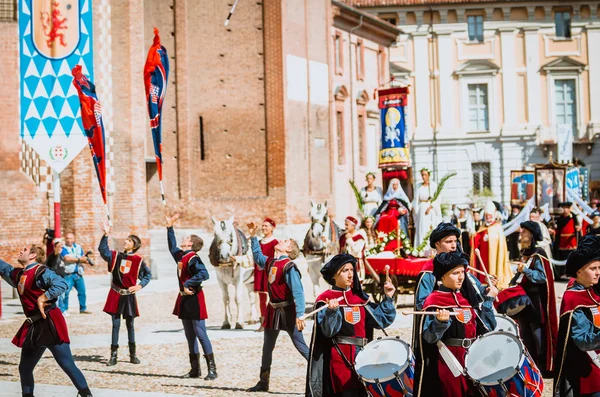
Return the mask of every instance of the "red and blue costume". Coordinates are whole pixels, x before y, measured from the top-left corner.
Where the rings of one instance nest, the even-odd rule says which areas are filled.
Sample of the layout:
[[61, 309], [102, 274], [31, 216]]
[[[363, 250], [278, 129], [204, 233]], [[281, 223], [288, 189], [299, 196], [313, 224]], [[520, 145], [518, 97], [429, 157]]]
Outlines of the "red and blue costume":
[[379, 304], [372, 303], [362, 289], [359, 282], [356, 266], [356, 259], [346, 253], [334, 257], [322, 270], [325, 280], [331, 283], [331, 278], [345, 263], [352, 263], [354, 267], [354, 278], [355, 282], [352, 288], [344, 289], [335, 286], [319, 295], [316, 301], [316, 308], [326, 305], [328, 300], [342, 298], [339, 302], [339, 307], [335, 310], [326, 309], [318, 313], [316, 318], [312, 336], [306, 390], [306, 395], [312, 397], [339, 396], [357, 397], [367, 396], [367, 391], [358, 378], [353, 368], [357, 354], [367, 343], [366, 335], [367, 327], [382, 329], [387, 327], [393, 323], [396, 313], [393, 299], [386, 296]]
[[[60, 366], [70, 378], [81, 396], [91, 396], [85, 377], [75, 364], [70, 349], [70, 342], [66, 323], [61, 311], [56, 304], [57, 298], [67, 290], [67, 283], [52, 270], [39, 263], [31, 263], [22, 268], [15, 268], [0, 259], [0, 276], [11, 286], [17, 289], [23, 310], [27, 318], [11, 342], [21, 349], [21, 358], [19, 369], [23, 396], [33, 396], [34, 386], [33, 371], [46, 349], [49, 349]], [[43, 318], [37, 303], [39, 299], [44, 293], [50, 304], [44, 311], [47, 318]]]

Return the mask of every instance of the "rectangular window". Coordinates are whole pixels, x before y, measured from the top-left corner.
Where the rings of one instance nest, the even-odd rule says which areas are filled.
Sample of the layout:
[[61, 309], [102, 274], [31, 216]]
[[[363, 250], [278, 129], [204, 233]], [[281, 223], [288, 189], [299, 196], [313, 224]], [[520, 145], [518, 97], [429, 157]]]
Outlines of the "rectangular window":
[[364, 43], [362, 39], [357, 40], [356, 53], [356, 64], [357, 76], [357, 80], [363, 80], [364, 78]]
[[358, 113], [358, 135], [359, 157], [359, 162], [360, 166], [366, 166], [367, 164], [366, 136], [366, 130], [365, 117], [364, 113]]
[[483, 33], [483, 15], [472, 15], [467, 17], [468, 29], [469, 40], [472, 42], [484, 42]]
[[338, 110], [336, 113], [336, 127], [337, 149], [337, 156], [339, 165], [343, 165], [345, 163], [344, 146], [345, 148], [344, 129], [344, 115], [343, 111]]
[[472, 163], [473, 187], [473, 192], [476, 194], [483, 192], [485, 188], [486, 189], [491, 190], [490, 163]]
[[340, 32], [336, 32], [334, 39], [334, 49], [335, 53], [334, 54], [335, 62], [336, 74], [343, 74], [343, 40]]
[[468, 121], [469, 131], [489, 131], [488, 112], [488, 88], [487, 84], [468, 84], [468, 111], [469, 123]]
[[0, 0], [0, 22], [12, 22], [17, 21], [17, 0]]
[[555, 19], [556, 37], [567, 38], [571, 38], [571, 17], [570, 12], [566, 11], [562, 11], [560, 12], [555, 12]]
[[576, 109], [576, 100], [575, 79], [562, 79], [558, 80], [555, 80], [555, 103], [556, 125], [569, 125], [576, 126], [577, 124]]

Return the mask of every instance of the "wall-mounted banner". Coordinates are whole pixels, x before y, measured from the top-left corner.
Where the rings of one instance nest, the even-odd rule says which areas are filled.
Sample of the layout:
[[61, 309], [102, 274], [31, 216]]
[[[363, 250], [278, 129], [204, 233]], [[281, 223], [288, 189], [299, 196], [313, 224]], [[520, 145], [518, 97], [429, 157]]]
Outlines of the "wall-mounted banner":
[[88, 143], [83, 132], [78, 94], [72, 83], [71, 69], [77, 64], [81, 65], [83, 73], [93, 80], [92, 0], [18, 0], [19, 11], [20, 73], [20, 107], [21, 123], [20, 136], [59, 174]]
[[379, 168], [386, 168], [398, 166], [405, 167], [410, 166], [410, 158], [407, 137], [405, 108], [407, 105], [408, 87], [398, 87], [396, 88], [384, 89], [378, 90], [380, 114], [381, 132], [381, 145], [379, 153]]

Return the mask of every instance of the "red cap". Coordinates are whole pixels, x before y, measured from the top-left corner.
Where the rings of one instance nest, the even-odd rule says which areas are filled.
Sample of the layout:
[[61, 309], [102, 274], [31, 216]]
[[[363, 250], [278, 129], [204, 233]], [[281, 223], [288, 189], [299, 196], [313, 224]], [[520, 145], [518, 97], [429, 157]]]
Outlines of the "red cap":
[[275, 229], [276, 225], [275, 221], [269, 218], [265, 218], [263, 222], [266, 223], [268, 223], [271, 224]]
[[346, 217], [346, 221], [347, 220], [353, 223], [354, 223], [357, 227], [359, 223], [357, 219], [351, 216], [347, 216], [349, 217]]

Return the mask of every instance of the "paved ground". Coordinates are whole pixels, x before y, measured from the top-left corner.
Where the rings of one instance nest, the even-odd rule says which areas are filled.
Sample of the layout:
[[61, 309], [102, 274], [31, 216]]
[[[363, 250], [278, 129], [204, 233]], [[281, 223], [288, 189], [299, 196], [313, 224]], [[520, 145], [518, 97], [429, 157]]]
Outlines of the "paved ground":
[[[110, 341], [110, 319], [102, 310], [109, 286], [109, 276], [86, 276], [88, 307], [94, 313], [90, 315], [79, 314], [76, 292], [72, 292], [70, 302], [71, 316], [67, 318], [73, 353], [78, 366], [83, 370], [95, 396], [179, 396], [183, 395], [226, 396], [232, 394], [243, 396], [280, 395], [288, 396], [303, 395], [306, 364], [285, 335], [281, 335], [275, 352], [270, 393], [247, 393], [243, 391], [257, 381], [260, 364], [260, 355], [263, 334], [255, 331], [257, 325], [246, 325], [244, 330], [220, 330], [224, 315], [222, 296], [216, 281], [214, 269], [208, 265], [211, 278], [205, 285], [209, 315], [208, 326], [220, 378], [212, 382], [182, 379], [181, 375], [188, 371], [187, 347], [180, 322], [171, 314], [177, 288], [173, 261], [167, 251], [164, 230], [151, 231], [153, 271], [158, 277], [139, 293], [140, 317], [136, 319], [136, 339], [141, 365], [129, 364], [126, 348], [120, 347], [118, 366], [107, 367]], [[2, 396], [21, 396], [18, 373], [19, 350], [9, 342], [23, 320], [22, 311], [17, 299], [12, 299], [12, 290], [3, 282], [2, 288], [4, 319], [0, 321], [0, 388]], [[56, 364], [50, 354], [46, 352], [35, 371], [37, 396], [68, 396], [77, 394], [69, 380]], [[391, 334], [410, 341], [411, 318], [400, 315], [390, 329]], [[305, 263], [299, 262], [308, 302], [313, 300], [310, 278], [306, 272]], [[304, 334], [308, 344], [312, 327], [310, 320]], [[120, 345], [126, 347], [126, 332], [123, 324]], [[297, 238], [301, 237], [301, 227], [289, 231]], [[550, 396], [551, 382], [546, 382], [546, 395]], [[250, 310], [247, 304], [244, 310], [248, 319]], [[204, 254], [203, 259], [207, 265], [208, 260]], [[204, 361], [201, 368], [206, 371]]]

